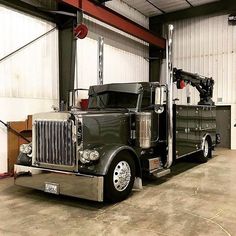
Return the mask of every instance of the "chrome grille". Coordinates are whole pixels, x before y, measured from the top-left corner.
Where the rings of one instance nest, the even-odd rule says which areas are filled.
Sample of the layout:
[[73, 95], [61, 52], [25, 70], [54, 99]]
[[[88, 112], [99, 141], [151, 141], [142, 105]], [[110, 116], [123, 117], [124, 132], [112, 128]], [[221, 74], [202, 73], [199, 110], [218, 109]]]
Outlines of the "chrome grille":
[[37, 120], [35, 124], [36, 140], [36, 156], [35, 160], [39, 163], [45, 163], [58, 165], [62, 165], [73, 166], [75, 161], [75, 154], [73, 138], [73, 120], [67, 121], [53, 121]]

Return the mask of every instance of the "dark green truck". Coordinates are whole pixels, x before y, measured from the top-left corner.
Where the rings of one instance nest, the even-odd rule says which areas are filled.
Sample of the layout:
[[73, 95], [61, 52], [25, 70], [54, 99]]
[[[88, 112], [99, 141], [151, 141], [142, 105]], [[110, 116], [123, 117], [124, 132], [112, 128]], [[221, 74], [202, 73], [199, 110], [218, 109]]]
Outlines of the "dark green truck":
[[[22, 147], [15, 169], [15, 184], [33, 188], [56, 194], [62, 194], [100, 201], [107, 200], [115, 202], [125, 199], [134, 187], [142, 188], [142, 177], [151, 176], [160, 177], [170, 173], [170, 168], [176, 159], [194, 153], [199, 153], [199, 160], [205, 163], [211, 156], [212, 150], [216, 143], [216, 117], [215, 106], [209, 105], [184, 106], [172, 104], [172, 116], [170, 116], [170, 109], [166, 103], [168, 87], [155, 83], [140, 83], [113, 84], [93, 86], [89, 90], [89, 108], [86, 112], [75, 108], [69, 111], [56, 112], [37, 114], [33, 116], [33, 139], [32, 144]], [[172, 126], [172, 133], [167, 131]]]

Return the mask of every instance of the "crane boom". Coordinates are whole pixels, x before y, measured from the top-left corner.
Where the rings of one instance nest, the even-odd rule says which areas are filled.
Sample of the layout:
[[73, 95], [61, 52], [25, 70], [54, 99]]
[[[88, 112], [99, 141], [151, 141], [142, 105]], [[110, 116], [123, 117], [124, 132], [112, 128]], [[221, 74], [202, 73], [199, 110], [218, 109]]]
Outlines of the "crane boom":
[[214, 80], [211, 78], [207, 78], [209, 77], [202, 76], [196, 73], [192, 73], [184, 71], [181, 69], [174, 68], [173, 70], [173, 74], [174, 82], [178, 83], [177, 84], [177, 88], [182, 90], [183, 86], [183, 82], [189, 84], [194, 87], [198, 90], [200, 96], [200, 100], [198, 103], [198, 105], [214, 105], [214, 103], [212, 99], [213, 94]]

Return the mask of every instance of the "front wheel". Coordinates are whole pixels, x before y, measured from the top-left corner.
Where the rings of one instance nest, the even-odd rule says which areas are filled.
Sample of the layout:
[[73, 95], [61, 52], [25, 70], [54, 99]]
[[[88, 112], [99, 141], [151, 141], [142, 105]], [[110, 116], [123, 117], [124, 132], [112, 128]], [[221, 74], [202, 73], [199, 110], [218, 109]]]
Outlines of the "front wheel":
[[131, 192], [133, 187], [135, 176], [135, 163], [133, 159], [130, 155], [124, 154], [123, 155], [119, 155], [114, 158], [111, 164], [107, 174], [105, 178], [104, 188], [105, 200], [111, 202], [116, 202], [124, 200]]
[[206, 163], [208, 160], [212, 155], [212, 150], [210, 144], [209, 138], [207, 138], [202, 142], [204, 142], [203, 145], [203, 150], [201, 152], [199, 161], [202, 163]]

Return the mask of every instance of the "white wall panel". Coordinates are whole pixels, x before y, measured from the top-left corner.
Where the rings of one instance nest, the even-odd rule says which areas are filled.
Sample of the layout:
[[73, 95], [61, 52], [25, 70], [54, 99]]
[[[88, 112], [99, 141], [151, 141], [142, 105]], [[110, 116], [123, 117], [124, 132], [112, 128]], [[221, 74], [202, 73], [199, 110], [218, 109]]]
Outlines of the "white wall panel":
[[[58, 32], [55, 30], [46, 36], [40, 39], [36, 42], [19, 51], [13, 55], [0, 62], [0, 103], [1, 111], [0, 119], [5, 122], [10, 121], [14, 121], [25, 120], [29, 114], [50, 111], [52, 105], [58, 105]], [[34, 39], [55, 27], [54, 24], [17, 12], [0, 5], [0, 27], [1, 31], [0, 44], [0, 59]], [[7, 129], [2, 125], [0, 125], [0, 173], [7, 171]]]
[[79, 39], [77, 42], [77, 56], [76, 60], [77, 64], [76, 71], [75, 88], [89, 88], [89, 86], [97, 84], [97, 56], [98, 46], [97, 41], [88, 37], [80, 41]]
[[[236, 27], [228, 24], [228, 15], [214, 15], [212, 16], [195, 18], [174, 22], [175, 29], [173, 46], [174, 48], [174, 66], [194, 73], [198, 73], [208, 77], [212, 77], [215, 81], [214, 95], [213, 98], [216, 103], [227, 104], [236, 103], [236, 82], [235, 84], [236, 76], [236, 69], [235, 65], [236, 59]], [[199, 99], [198, 94], [192, 87], [191, 92], [193, 96], [192, 102], [197, 103]], [[185, 94], [185, 90], [181, 91], [178, 91], [178, 95], [180, 95], [182, 103], [186, 103]], [[222, 103], [218, 102], [222, 99]]]
[[[126, 82], [149, 81], [149, 63], [142, 57], [109, 45], [105, 43], [104, 48], [104, 83], [119, 83]], [[89, 86], [97, 84], [98, 52], [98, 41], [90, 38], [86, 38], [82, 40], [78, 40], [77, 45], [77, 70], [76, 72], [77, 76], [75, 80], [75, 88], [89, 88]]]
[[121, 83], [134, 82], [149, 81], [149, 64], [143, 57], [139, 56], [133, 54], [116, 48], [109, 45], [105, 45], [104, 52], [104, 83], [108, 83], [121, 82]]
[[[55, 30], [37, 41], [0, 62], [0, 97], [18, 97], [57, 99], [58, 97], [58, 43], [57, 45], [58, 37], [58, 32]], [[0, 26], [1, 30], [0, 45], [0, 59], [17, 49], [28, 43], [32, 40], [52, 29], [55, 25], [11, 10], [4, 7], [0, 6]]]

